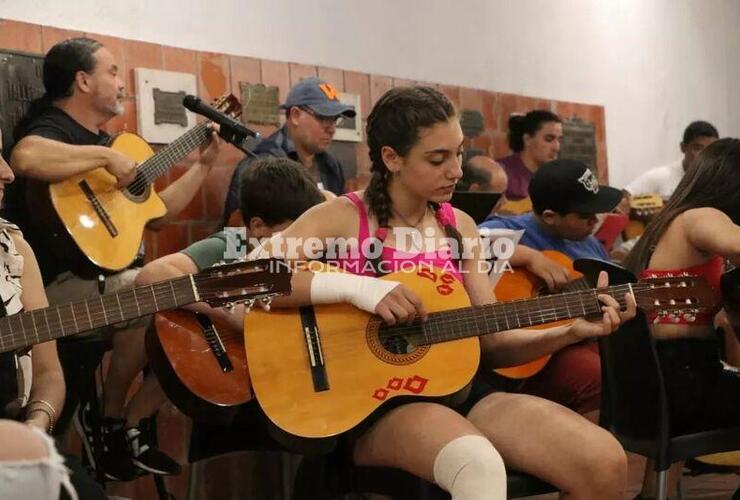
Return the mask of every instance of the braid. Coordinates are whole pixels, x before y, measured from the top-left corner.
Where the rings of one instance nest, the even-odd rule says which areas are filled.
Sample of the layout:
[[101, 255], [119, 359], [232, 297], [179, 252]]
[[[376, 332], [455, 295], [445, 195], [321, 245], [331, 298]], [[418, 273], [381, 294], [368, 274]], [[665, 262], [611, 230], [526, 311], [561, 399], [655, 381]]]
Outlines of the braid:
[[[376, 244], [379, 242], [381, 247], [386, 236], [388, 224], [391, 214], [392, 202], [388, 193], [388, 185], [391, 174], [389, 170], [383, 165], [383, 169], [374, 169], [373, 174], [364, 195], [371, 213], [377, 218], [378, 224], [378, 229], [375, 234]], [[382, 255], [382, 251], [375, 257], [369, 260], [375, 274], [379, 276], [383, 274], [381, 269]]]
[[[458, 262], [458, 264], [462, 262], [462, 255], [464, 251], [463, 246], [463, 239], [461, 234], [458, 229], [447, 221], [445, 221], [443, 227], [446, 237], [455, 241], [457, 246], [457, 255], [452, 255]], [[441, 213], [441, 204], [434, 202], [430, 202], [430, 206], [434, 209], [436, 220], [442, 220]]]
[[[369, 213], [377, 217], [378, 229], [375, 234], [375, 241], [383, 242], [387, 234], [388, 222], [392, 215], [393, 206], [388, 190], [392, 175], [382, 158], [382, 148], [387, 147], [392, 148], [397, 155], [404, 157], [419, 139], [419, 130], [445, 122], [456, 116], [455, 108], [449, 100], [435, 88], [420, 87], [397, 87], [386, 92], [376, 103], [367, 118], [366, 133], [372, 176], [364, 194]], [[449, 237], [461, 240], [460, 235], [454, 227], [444, 228]], [[381, 257], [369, 260], [375, 271], [379, 275]]]

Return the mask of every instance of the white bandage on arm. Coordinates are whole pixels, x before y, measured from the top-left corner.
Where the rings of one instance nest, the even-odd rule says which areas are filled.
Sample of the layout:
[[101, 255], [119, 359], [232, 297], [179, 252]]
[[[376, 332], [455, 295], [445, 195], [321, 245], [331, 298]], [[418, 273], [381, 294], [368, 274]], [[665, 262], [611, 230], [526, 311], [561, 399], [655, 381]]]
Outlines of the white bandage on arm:
[[433, 468], [435, 482], [450, 493], [453, 500], [506, 500], [506, 472], [502, 458], [489, 440], [482, 436], [466, 435], [455, 439], [446, 444], [436, 456]]
[[372, 277], [360, 276], [348, 273], [334, 272], [314, 272], [310, 287], [311, 304], [325, 304], [346, 302], [354, 305], [360, 309], [370, 313], [375, 313], [375, 308], [382, 299], [400, 283], [394, 281], [380, 280]]

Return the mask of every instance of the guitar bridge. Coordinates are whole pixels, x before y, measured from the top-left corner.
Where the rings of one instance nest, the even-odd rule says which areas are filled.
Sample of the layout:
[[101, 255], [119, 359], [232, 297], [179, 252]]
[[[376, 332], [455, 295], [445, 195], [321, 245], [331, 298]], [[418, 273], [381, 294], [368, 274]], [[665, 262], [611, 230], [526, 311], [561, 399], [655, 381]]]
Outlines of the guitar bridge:
[[319, 332], [313, 308], [309, 306], [300, 307], [300, 315], [308, 353], [314, 389], [316, 392], [320, 392], [329, 390], [328, 374], [327, 375]]
[[86, 180], [79, 181], [79, 186], [93, 207], [109, 233], [112, 237], [116, 237], [118, 235], [118, 231], [107, 212], [102, 205], [90, 187]]
[[200, 314], [196, 314], [196, 317], [202, 328], [204, 336], [223, 373], [233, 371], [233, 366], [228, 356], [224, 345], [219, 335], [217, 330], [211, 321], [206, 315]]

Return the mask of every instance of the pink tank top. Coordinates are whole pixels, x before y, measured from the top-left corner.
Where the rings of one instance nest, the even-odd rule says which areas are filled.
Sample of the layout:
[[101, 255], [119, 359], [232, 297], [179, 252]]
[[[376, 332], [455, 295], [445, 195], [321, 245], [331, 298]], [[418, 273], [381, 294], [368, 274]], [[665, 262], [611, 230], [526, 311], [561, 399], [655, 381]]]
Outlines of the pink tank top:
[[[403, 270], [403, 263], [424, 266], [434, 266], [450, 272], [462, 283], [462, 276], [458, 263], [453, 260], [449, 247], [430, 252], [408, 253], [391, 247], [383, 246], [381, 256], [382, 266], [381, 270], [391, 272]], [[376, 276], [363, 251], [359, 251], [356, 255], [338, 257], [335, 262], [345, 271], [368, 276]], [[364, 202], [355, 192], [343, 194], [357, 207], [359, 215], [359, 231], [358, 240], [361, 250], [366, 248], [371, 238], [367, 213]], [[456, 228], [456, 221], [453, 207], [448, 203], [442, 203], [436, 215], [438, 221], [441, 227], [449, 224]], [[380, 228], [376, 233], [377, 239], [384, 240], [388, 229]]]

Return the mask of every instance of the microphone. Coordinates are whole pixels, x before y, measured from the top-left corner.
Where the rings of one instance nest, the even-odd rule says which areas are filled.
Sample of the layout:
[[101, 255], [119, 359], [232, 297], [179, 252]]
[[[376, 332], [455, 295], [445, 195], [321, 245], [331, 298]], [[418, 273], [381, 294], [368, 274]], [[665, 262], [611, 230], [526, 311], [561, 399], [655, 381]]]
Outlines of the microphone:
[[219, 135], [225, 140], [248, 154], [253, 155], [250, 149], [254, 144], [254, 140], [260, 137], [259, 133], [248, 128], [238, 121], [220, 112], [202, 101], [199, 97], [187, 94], [183, 100], [183, 106], [194, 113], [201, 115], [220, 125], [220, 130]]

